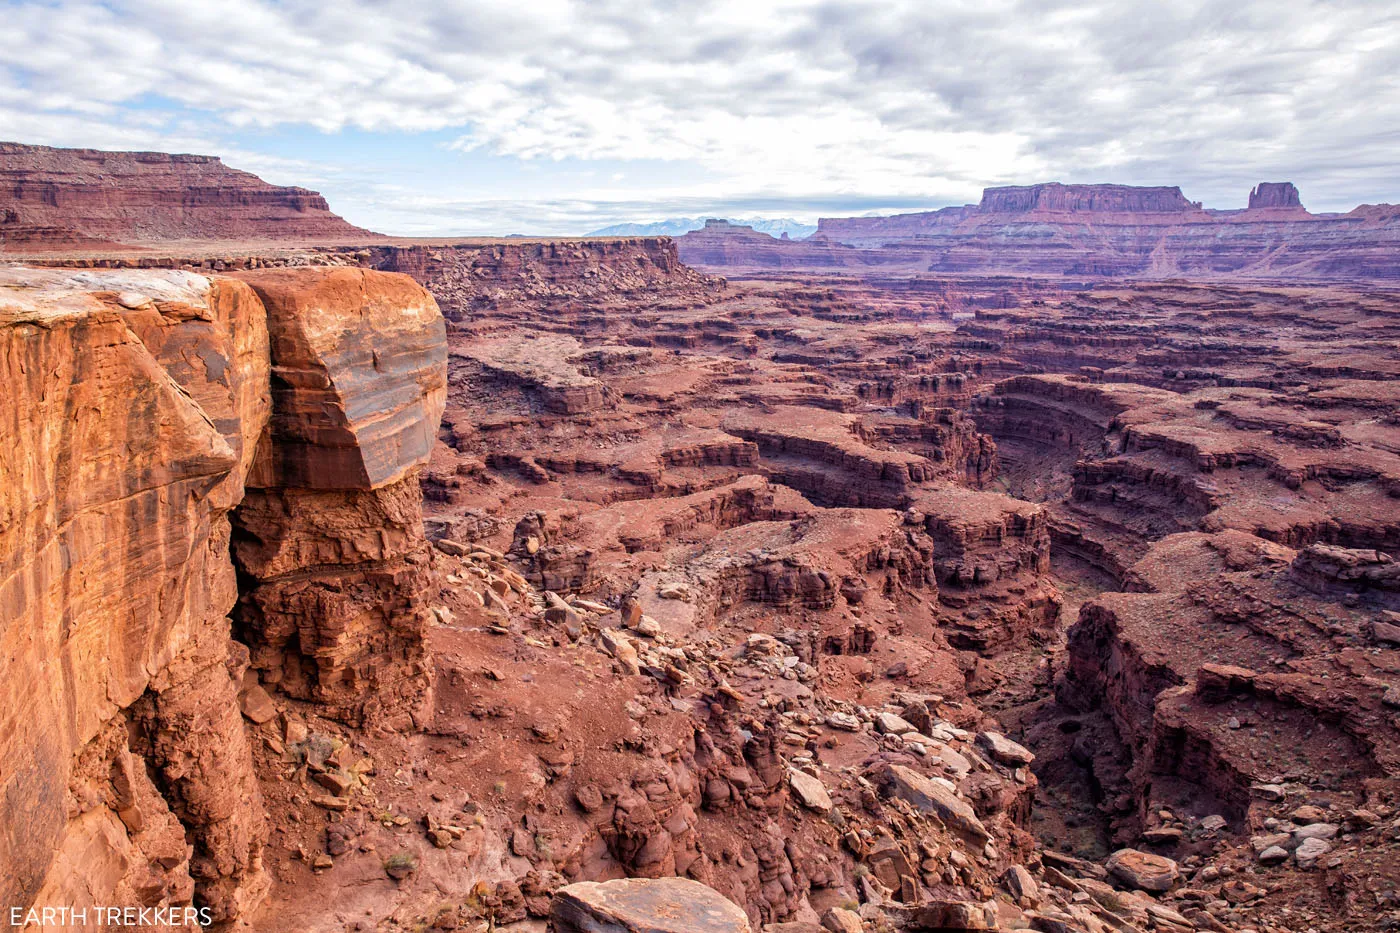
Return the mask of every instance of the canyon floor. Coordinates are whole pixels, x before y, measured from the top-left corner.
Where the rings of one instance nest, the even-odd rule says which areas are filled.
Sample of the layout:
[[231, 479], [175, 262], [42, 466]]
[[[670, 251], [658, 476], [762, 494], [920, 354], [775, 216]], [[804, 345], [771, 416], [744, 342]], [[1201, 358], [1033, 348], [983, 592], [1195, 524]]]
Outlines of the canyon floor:
[[[1400, 300], [1384, 291], [1140, 283], [1069, 292], [1047, 279], [795, 276], [725, 282], [679, 268], [642, 286], [589, 286], [632, 260], [615, 257], [565, 285], [530, 267], [485, 293], [441, 253], [417, 271], [449, 315], [449, 390], [441, 434], [422, 479], [440, 589], [428, 638], [437, 673], [432, 712], [422, 732], [355, 733], [290, 702], [254, 732], [274, 832], [269, 850], [275, 884], [256, 925], [281, 929], [517, 923], [547, 916], [554, 887], [583, 878], [689, 876], [725, 894], [760, 924], [860, 922], [931, 929], [1379, 930], [1400, 924], [1400, 567], [1387, 556], [1400, 550]], [[288, 752], [308, 735], [374, 763], [346, 798], [326, 798], [325, 765]]]
[[[190, 260], [206, 274], [259, 265], [364, 265], [414, 276], [447, 316], [446, 408], [420, 478], [428, 550], [407, 560], [427, 582], [421, 655], [431, 687], [412, 711], [350, 715], [307, 697], [299, 654], [235, 617], [234, 634], [252, 647], [240, 698], [270, 833], [261, 861], [271, 889], [244, 920], [260, 930], [542, 929], [571, 882], [682, 876], [719, 891], [770, 933], [1011, 929], [1050, 931], [1350, 931], [1400, 928], [1400, 562], [1400, 293], [1366, 288], [1132, 282], [1068, 288], [1055, 278], [794, 273], [726, 280], [682, 266], [666, 241], [399, 244]], [[736, 929], [711, 918], [615, 922], [626, 929]]]

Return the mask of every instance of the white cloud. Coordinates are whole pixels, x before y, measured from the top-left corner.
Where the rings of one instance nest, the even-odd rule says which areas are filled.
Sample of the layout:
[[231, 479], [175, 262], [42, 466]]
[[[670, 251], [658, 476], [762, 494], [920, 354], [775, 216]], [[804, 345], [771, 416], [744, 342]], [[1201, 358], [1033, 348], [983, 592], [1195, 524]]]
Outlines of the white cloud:
[[[54, 144], [111, 146], [198, 143], [249, 148], [240, 134], [303, 127], [400, 132], [455, 131], [458, 148], [552, 165], [567, 160], [664, 160], [693, 169], [673, 186], [633, 190], [620, 181], [591, 196], [598, 201], [700, 195], [734, 199], [857, 196], [952, 201], [975, 200], [983, 185], [1048, 180], [1181, 184], [1189, 196], [1222, 206], [1239, 205], [1255, 180], [1292, 178], [1310, 204], [1338, 208], [1363, 200], [1400, 199], [1394, 148], [1400, 129], [1400, 8], [1370, 0], [1221, 0], [1126, 4], [1108, 0], [816, 0], [805, 2], [622, 0], [458, 0], [454, 2], [133, 0], [119, 7], [64, 1], [7, 3], [0, 26], [0, 136]], [[419, 194], [431, 197], [431, 180], [419, 179]], [[522, 189], [501, 202], [531, 200]]]

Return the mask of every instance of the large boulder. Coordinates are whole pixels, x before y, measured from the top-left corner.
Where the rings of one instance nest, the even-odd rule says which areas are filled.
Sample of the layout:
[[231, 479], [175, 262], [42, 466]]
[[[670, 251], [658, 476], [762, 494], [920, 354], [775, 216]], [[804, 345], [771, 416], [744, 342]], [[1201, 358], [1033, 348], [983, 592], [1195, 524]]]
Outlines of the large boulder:
[[820, 779], [795, 769], [789, 769], [788, 782], [794, 794], [804, 806], [819, 813], [830, 813], [834, 804]]
[[1036, 756], [1026, 748], [996, 732], [984, 732], [978, 735], [978, 743], [986, 749], [993, 759], [1004, 765], [1014, 768], [1031, 764]]
[[551, 917], [556, 933], [751, 933], [748, 919], [743, 910], [711, 888], [691, 880], [671, 877], [658, 879], [626, 879], [603, 882], [580, 882], [562, 888], [557, 892], [552, 906]]
[[248, 481], [250, 486], [326, 490], [375, 490], [399, 481], [428, 459], [446, 400], [446, 326], [433, 296], [407, 276], [356, 268], [324, 269], [301, 267], [240, 273], [266, 306], [273, 369], [272, 416]]
[[956, 791], [944, 782], [926, 777], [905, 766], [889, 765], [883, 773], [883, 784], [889, 794], [905, 800], [923, 812], [935, 815], [951, 830], [982, 844], [990, 839], [990, 835], [978, 818], [972, 806], [957, 795]]
[[1169, 891], [1181, 876], [1176, 862], [1165, 857], [1129, 848], [1116, 851], [1107, 860], [1106, 867], [1112, 876], [1128, 887], [1159, 893]]

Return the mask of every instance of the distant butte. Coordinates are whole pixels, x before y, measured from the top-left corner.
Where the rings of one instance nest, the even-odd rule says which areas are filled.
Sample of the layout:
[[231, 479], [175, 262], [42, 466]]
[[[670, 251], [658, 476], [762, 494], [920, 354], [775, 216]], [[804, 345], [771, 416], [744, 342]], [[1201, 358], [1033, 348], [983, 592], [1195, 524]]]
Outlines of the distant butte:
[[1302, 208], [1301, 198], [1298, 190], [1292, 182], [1262, 182], [1250, 192], [1249, 209], [1274, 208]]

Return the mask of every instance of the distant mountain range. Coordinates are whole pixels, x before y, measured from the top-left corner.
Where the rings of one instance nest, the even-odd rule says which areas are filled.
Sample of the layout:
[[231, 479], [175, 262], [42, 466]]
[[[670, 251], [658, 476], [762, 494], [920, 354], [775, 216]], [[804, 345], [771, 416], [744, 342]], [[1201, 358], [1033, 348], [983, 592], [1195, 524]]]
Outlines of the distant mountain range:
[[[706, 218], [677, 217], [651, 223], [619, 223], [589, 232], [586, 236], [680, 236], [690, 231], [704, 228]], [[800, 239], [810, 236], [818, 230], [816, 225], [804, 224], [789, 218], [770, 219], [758, 217], [744, 218], [726, 218], [733, 224], [751, 226], [755, 230], [777, 238], [786, 232], [791, 239]]]

